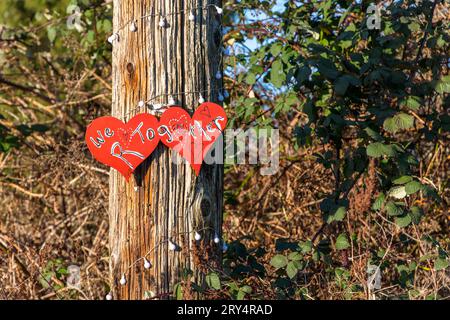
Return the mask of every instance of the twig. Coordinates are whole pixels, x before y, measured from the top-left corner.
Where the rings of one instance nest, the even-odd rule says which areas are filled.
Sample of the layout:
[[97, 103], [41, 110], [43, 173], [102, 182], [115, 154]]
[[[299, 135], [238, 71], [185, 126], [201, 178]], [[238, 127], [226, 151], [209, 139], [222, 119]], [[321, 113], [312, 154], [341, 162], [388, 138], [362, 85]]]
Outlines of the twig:
[[37, 198], [41, 198], [45, 195], [42, 194], [34, 193], [25, 189], [18, 185], [13, 183], [9, 183], [3, 182], [0, 181], [0, 184], [12, 187], [21, 192], [31, 197]]

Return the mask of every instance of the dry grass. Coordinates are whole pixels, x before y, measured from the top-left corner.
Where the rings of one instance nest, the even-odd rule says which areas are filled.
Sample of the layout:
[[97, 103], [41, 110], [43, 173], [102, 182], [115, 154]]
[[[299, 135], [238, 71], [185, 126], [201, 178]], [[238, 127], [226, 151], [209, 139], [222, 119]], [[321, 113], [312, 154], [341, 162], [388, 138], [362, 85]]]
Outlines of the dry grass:
[[[103, 295], [108, 285], [108, 222], [107, 218], [108, 172], [84, 156], [74, 157], [83, 148], [80, 142], [73, 142], [70, 149], [60, 147], [52, 152], [44, 152], [34, 157], [18, 157], [21, 153], [15, 152], [3, 157], [2, 172], [14, 171], [15, 181], [8, 184], [2, 183], [1, 187], [0, 258], [0, 298], [6, 299], [82, 298], [97, 299]], [[65, 289], [65, 276], [51, 273], [58, 267], [51, 266], [61, 259], [61, 267], [72, 265], [80, 265], [83, 282], [80, 292]]]
[[[450, 216], [446, 208], [449, 190], [439, 190], [444, 201], [441, 205], [429, 202], [419, 196], [414, 200], [425, 205], [426, 213], [424, 221], [419, 225], [401, 229], [381, 215], [369, 211], [371, 195], [377, 192], [376, 172], [373, 165], [367, 174], [363, 175], [350, 195], [350, 209], [344, 225], [325, 227], [320, 233], [322, 222], [319, 206], [321, 200], [332, 191], [334, 181], [330, 173], [316, 162], [312, 154], [324, 147], [293, 150], [285, 139], [280, 171], [274, 176], [262, 177], [254, 166], [237, 166], [229, 169], [225, 180], [227, 193], [233, 193], [233, 202], [227, 197], [224, 231], [227, 240], [241, 239], [249, 247], [264, 246], [269, 253], [263, 258], [270, 275], [265, 279], [250, 277], [244, 281], [252, 286], [256, 293], [267, 298], [275, 298], [269, 283], [275, 276], [268, 262], [275, 249], [275, 239], [287, 238], [293, 241], [307, 240], [316, 236], [316, 243], [322, 239], [334, 239], [342, 227], [356, 238], [350, 250], [334, 257], [340, 265], [351, 270], [347, 285], [358, 284], [365, 289], [351, 298], [392, 298], [415, 292], [411, 298], [421, 299], [438, 294], [442, 298], [449, 297], [449, 275], [445, 271], [435, 272], [431, 260], [424, 259], [415, 270], [414, 291], [403, 288], [398, 283], [399, 274], [392, 265], [417, 261], [422, 257], [436, 254], [436, 247], [423, 240], [425, 235], [431, 235], [447, 246]], [[8, 174], [9, 180], [1, 179], [0, 254], [0, 299], [102, 299], [108, 291], [108, 221], [107, 216], [108, 170], [90, 159], [80, 138], [83, 132], [79, 132], [64, 145], [55, 143], [56, 137], [52, 137], [39, 146], [37, 154], [27, 149], [14, 151], [0, 158], [2, 176]], [[311, 298], [326, 299], [342, 299], [348, 297], [348, 292], [341, 287], [325, 268], [319, 265], [306, 271], [301, 282]], [[436, 155], [425, 155], [421, 167], [428, 171], [426, 177], [437, 186], [444, 186], [448, 173], [448, 146], [440, 146]], [[376, 292], [368, 292], [366, 267], [369, 258], [380, 248], [386, 249], [383, 261], [393, 263], [383, 273], [382, 288]], [[67, 276], [56, 271], [60, 267], [66, 268], [70, 265], [78, 265], [81, 269], [81, 286], [79, 290], [67, 289], [66, 284]], [[41, 139], [37, 136], [27, 139], [37, 147]], [[405, 237], [416, 241], [405, 243]]]

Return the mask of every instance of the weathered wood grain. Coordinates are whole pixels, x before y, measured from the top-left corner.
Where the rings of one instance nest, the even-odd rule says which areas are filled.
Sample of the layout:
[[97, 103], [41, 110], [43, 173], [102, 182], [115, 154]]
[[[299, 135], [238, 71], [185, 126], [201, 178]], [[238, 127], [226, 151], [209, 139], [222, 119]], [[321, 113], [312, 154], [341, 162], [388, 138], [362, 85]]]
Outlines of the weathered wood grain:
[[[217, 267], [221, 257], [219, 246], [213, 244], [214, 231], [209, 229], [200, 246], [195, 244], [193, 231], [197, 229], [210, 228], [220, 231], [222, 221], [223, 167], [219, 165], [210, 166], [203, 164], [200, 176], [196, 177], [188, 163], [172, 164], [172, 152], [160, 144], [152, 155], [138, 169], [128, 184], [114, 169], [110, 173], [110, 215], [111, 287], [114, 299], [142, 299], [153, 294], [162, 297], [173, 290], [174, 285], [179, 282], [182, 271], [187, 268], [194, 271], [194, 280], [200, 283], [208, 266]], [[193, 8], [197, 8], [213, 3], [221, 6], [221, 1], [183, 0], [114, 0], [114, 26], [115, 30], [131, 19], [137, 19], [138, 32], [129, 32], [128, 26], [119, 32], [120, 40], [113, 45], [113, 92], [112, 115], [123, 119], [139, 102], [161, 94], [206, 90], [211, 90], [203, 97], [217, 103], [217, 89], [223, 85], [214, 76], [220, 67], [221, 45], [220, 17], [212, 7], [208, 11], [195, 10], [196, 19], [195, 23], [188, 20], [188, 13], [167, 16], [168, 28], [159, 27], [159, 18], [151, 17], [142, 20], [138, 18], [150, 13], [165, 14]], [[198, 94], [187, 94], [174, 97], [190, 112], [198, 106]], [[153, 249], [147, 258], [154, 265], [150, 270], [143, 269], [143, 261], [134, 262]], [[168, 238], [180, 245], [182, 251], [168, 251]], [[123, 286], [118, 283], [124, 273], [128, 282]], [[168, 103], [167, 97], [158, 102]], [[133, 187], [140, 185], [137, 191]]]

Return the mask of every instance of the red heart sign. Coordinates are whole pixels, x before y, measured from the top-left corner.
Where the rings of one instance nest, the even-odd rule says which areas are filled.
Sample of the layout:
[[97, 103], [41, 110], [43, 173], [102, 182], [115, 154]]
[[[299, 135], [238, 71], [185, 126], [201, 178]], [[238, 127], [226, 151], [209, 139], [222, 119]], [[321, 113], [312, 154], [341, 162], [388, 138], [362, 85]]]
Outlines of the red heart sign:
[[85, 139], [88, 147], [95, 159], [103, 163], [116, 169], [128, 180], [134, 170], [151, 154], [158, 144], [160, 139], [157, 133], [158, 123], [157, 118], [150, 114], [143, 113], [135, 116], [126, 124], [114, 117], [109, 116], [97, 118], [88, 126]]
[[195, 112], [192, 118], [185, 110], [179, 107], [171, 107], [162, 114], [158, 131], [161, 140], [164, 144], [178, 152], [184, 158], [189, 162], [198, 176], [204, 158], [209, 150], [225, 128], [227, 123], [227, 117], [224, 109], [220, 106], [211, 102], [207, 102], [200, 105]]

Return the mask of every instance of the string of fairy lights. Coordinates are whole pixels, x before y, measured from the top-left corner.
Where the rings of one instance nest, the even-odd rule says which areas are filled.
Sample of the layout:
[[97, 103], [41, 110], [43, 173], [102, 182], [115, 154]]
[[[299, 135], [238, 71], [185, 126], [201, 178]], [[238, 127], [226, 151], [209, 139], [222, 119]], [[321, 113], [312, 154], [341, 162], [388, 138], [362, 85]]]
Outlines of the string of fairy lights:
[[[218, 92], [217, 98], [221, 103], [230, 96], [228, 91], [224, 87], [215, 89], [214, 88], [210, 89], [191, 91], [186, 91], [178, 92], [167, 94], [160, 94], [152, 97], [144, 101], [144, 100], [139, 101], [136, 106], [128, 111], [124, 116], [125, 119], [131, 115], [141, 111], [145, 109], [151, 113], [161, 113], [169, 107], [178, 103], [177, 97], [182, 95], [199, 94], [198, 103], [201, 104], [205, 102], [204, 94]], [[167, 104], [157, 103], [151, 103], [154, 101], [165, 97], [169, 100]], [[222, 75], [216, 74], [216, 79], [221, 79]]]
[[[153, 265], [149, 259], [149, 255], [164, 244], [167, 244], [169, 251], [176, 252], [183, 248], [172, 239], [176, 237], [185, 234], [193, 233], [195, 242], [198, 242], [202, 240], [202, 233], [206, 231], [211, 230], [215, 231], [213, 240], [214, 244], [218, 246], [221, 245], [221, 249], [226, 252], [229, 246], [222, 239], [214, 228], [208, 227], [204, 227], [206, 228], [201, 228], [194, 231], [181, 232], [177, 234], [170, 238], [164, 239], [162, 240], [148, 251], [141, 257], [137, 259], [126, 268], [119, 279], [119, 284], [124, 287], [127, 283], [127, 278], [126, 273], [140, 262], [142, 262], [144, 269], [150, 269]], [[106, 300], [113, 300], [112, 292], [109, 292], [106, 296]]]
[[[179, 96], [194, 95], [198, 95], [198, 101], [200, 105], [205, 102], [204, 96], [217, 93], [217, 100], [222, 102], [229, 97], [229, 92], [222, 87], [216, 89], [212, 88], [203, 90], [187, 91], [160, 94], [145, 100], [138, 101], [135, 107], [128, 111], [123, 117], [125, 121], [131, 115], [141, 111], [144, 109], [151, 113], [161, 113], [171, 106], [177, 105]], [[127, 285], [127, 273], [139, 263], [143, 264], [144, 269], [148, 270], [153, 266], [149, 256], [161, 246], [167, 244], [169, 251], [175, 252], [180, 250], [181, 248], [174, 239], [184, 234], [193, 234], [193, 239], [197, 242], [202, 240], [204, 232], [210, 231], [214, 232], [213, 243], [224, 251], [227, 251], [227, 245], [222, 239], [219, 232], [215, 228], [209, 227], [203, 227], [192, 231], [177, 233], [168, 238], [162, 240], [153, 247], [141, 257], [137, 259], [124, 269], [118, 282], [122, 286]], [[196, 19], [195, 13], [207, 11], [211, 9], [215, 11], [219, 16], [223, 13], [223, 9], [214, 4], [206, 4], [208, 5], [194, 7], [189, 9], [185, 9], [169, 13], [158, 13], [146, 14], [140, 17], [131, 19], [118, 27], [112, 35], [108, 38], [108, 42], [112, 45], [120, 41], [122, 32], [128, 28], [128, 31], [133, 33], [138, 32], [138, 21], [153, 21], [152, 19], [159, 18], [158, 26], [161, 28], [169, 28], [167, 20], [168, 17], [187, 13], [189, 22], [195, 23]], [[220, 80], [224, 77], [221, 71], [221, 66], [223, 62], [223, 48], [220, 49], [220, 66], [214, 76], [216, 80]], [[106, 300], [112, 300], [114, 295], [110, 292], [105, 296]], [[168, 103], [154, 103], [160, 99], [164, 99]], [[222, 25], [218, 26], [221, 30]], [[138, 191], [137, 187], [134, 191]]]
[[[201, 105], [205, 100], [204, 95], [217, 93], [217, 100], [222, 102], [230, 96], [228, 92], [224, 87], [216, 89], [213, 88], [204, 90], [188, 91], [169, 93], [160, 94], [145, 100], [138, 101], [137, 105], [126, 113], [123, 117], [125, 121], [130, 115], [145, 109], [150, 113], [156, 114], [161, 113], [169, 107], [178, 103], [177, 98], [182, 95], [199, 94], [198, 101]], [[194, 7], [189, 9], [183, 9], [175, 12], [165, 13], [158, 13], [146, 14], [140, 17], [131, 19], [118, 27], [113, 34], [108, 37], [108, 42], [112, 45], [117, 42], [119, 42], [121, 38], [120, 34], [128, 27], [128, 31], [133, 33], [138, 31], [138, 21], [140, 20], [145, 21], [150, 19], [159, 18], [159, 22], [158, 24], [160, 28], [165, 28], [169, 27], [167, 20], [168, 17], [182, 14], [188, 14], [188, 20], [195, 24], [196, 18], [195, 13], [211, 10], [215, 10], [216, 14], [220, 15], [224, 12], [222, 8], [214, 4], [206, 4], [208, 5]], [[218, 80], [222, 79], [223, 75], [220, 69], [215, 74], [215, 78]], [[152, 103], [157, 100], [162, 98], [167, 98], [167, 104], [163, 103]], [[220, 54], [221, 54], [220, 61], [221, 65], [223, 63], [223, 59], [222, 55], [224, 50], [221, 47]]]
[[199, 6], [189, 9], [184, 9], [177, 11], [163, 14], [163, 13], [146, 14], [138, 18], [133, 18], [129, 20], [125, 23], [117, 28], [115, 33], [114, 33], [107, 39], [111, 44], [115, 41], [120, 39], [119, 32], [123, 30], [128, 26], [129, 32], [137, 32], [138, 28], [137, 21], [140, 20], [159, 17], [159, 27], [164, 28], [168, 27], [167, 17], [172, 16], [189, 13], [188, 20], [194, 23], [196, 19], [195, 12], [198, 11], [206, 11], [211, 8], [214, 8], [216, 12], [220, 15], [223, 13], [223, 9], [218, 6], [214, 4], [208, 4], [204, 6]]

